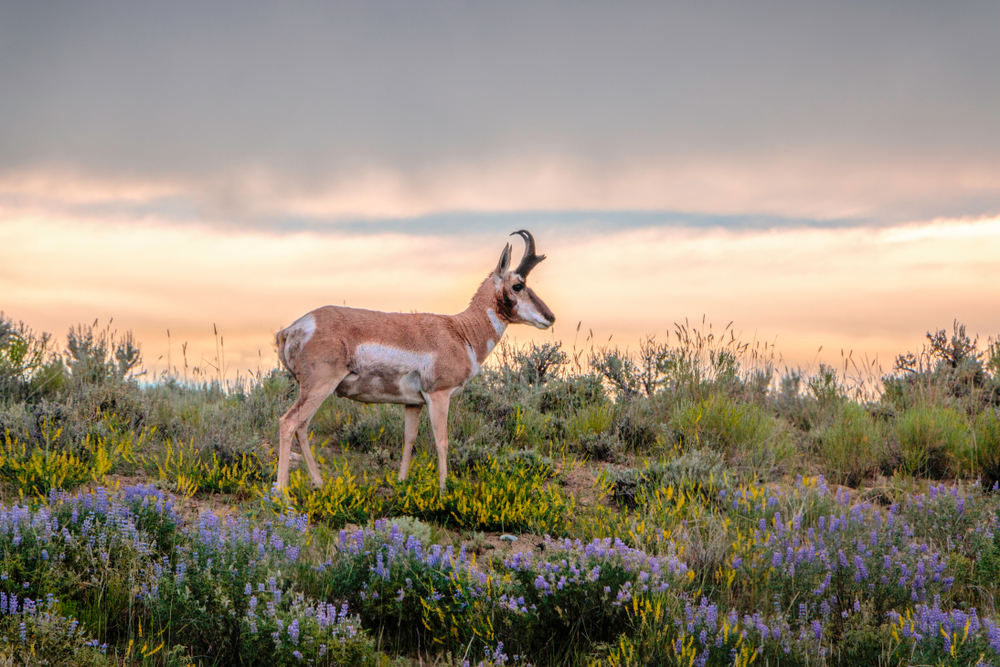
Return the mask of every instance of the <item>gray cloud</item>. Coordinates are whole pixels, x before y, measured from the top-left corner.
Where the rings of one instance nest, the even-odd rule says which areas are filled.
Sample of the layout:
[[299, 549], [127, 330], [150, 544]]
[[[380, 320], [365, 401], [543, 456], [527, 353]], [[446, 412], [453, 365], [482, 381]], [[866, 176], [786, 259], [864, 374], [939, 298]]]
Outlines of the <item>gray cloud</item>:
[[1000, 5], [993, 3], [501, 3], [217, 3], [183, 2], [134, 4], [94, 3], [6, 3], [0, 6], [0, 171], [11, 173], [56, 165], [99, 176], [192, 181], [259, 165], [310, 191], [364, 169], [388, 169], [406, 175], [453, 165], [489, 165], [511, 159], [555, 156], [607, 174], [638, 163], [746, 163], [781, 160], [820, 165], [825, 178], [848, 166], [878, 164], [898, 182], [912, 169], [945, 164], [974, 170], [972, 186], [960, 180], [930, 197], [899, 191], [865, 211], [889, 216], [981, 214], [1000, 210], [1000, 38]]

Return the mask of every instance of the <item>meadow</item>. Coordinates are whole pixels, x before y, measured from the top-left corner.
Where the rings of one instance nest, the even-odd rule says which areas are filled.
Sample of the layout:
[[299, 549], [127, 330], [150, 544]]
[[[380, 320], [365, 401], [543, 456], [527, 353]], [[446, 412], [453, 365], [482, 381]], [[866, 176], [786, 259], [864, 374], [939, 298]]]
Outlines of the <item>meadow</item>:
[[326, 478], [318, 489], [296, 468], [287, 494], [273, 490], [278, 418], [297, 396], [293, 380], [278, 368], [225, 383], [216, 367], [142, 378], [141, 350], [131, 336], [95, 326], [74, 326], [61, 349], [49, 338], [0, 313], [0, 665], [553, 665], [594, 666], [669, 665], [1000, 665], [1000, 411], [1000, 346], [971, 339], [961, 325], [929, 332], [923, 349], [900, 354], [890, 371], [846, 361], [843, 368], [777, 369], [772, 347], [742, 343], [732, 332], [680, 324], [663, 343], [651, 337], [633, 351], [592, 344], [505, 346], [451, 404], [448, 490], [440, 494], [425, 410], [410, 479], [397, 481], [403, 427], [402, 408], [329, 400], [312, 421], [311, 443]]

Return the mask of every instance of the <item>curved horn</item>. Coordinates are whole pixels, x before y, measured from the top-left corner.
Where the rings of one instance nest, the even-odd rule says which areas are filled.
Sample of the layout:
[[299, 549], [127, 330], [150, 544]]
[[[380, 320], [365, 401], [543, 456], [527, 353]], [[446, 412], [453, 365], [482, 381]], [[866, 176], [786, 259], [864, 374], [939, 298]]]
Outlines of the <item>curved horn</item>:
[[510, 235], [519, 235], [525, 240], [525, 249], [523, 257], [520, 263], [514, 272], [519, 274], [522, 278], [526, 278], [530, 271], [539, 263], [547, 257], [544, 255], [536, 255], [535, 250], [535, 242], [531, 233], [526, 230], [518, 230]]

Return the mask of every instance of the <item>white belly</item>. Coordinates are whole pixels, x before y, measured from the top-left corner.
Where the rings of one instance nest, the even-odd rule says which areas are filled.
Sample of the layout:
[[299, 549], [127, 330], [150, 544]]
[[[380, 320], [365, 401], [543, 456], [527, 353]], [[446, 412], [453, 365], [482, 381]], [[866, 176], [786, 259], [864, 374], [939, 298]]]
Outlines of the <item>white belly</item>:
[[412, 405], [423, 404], [423, 379], [431, 377], [435, 359], [435, 354], [414, 352], [377, 344], [358, 345], [349, 368], [351, 372], [336, 389], [336, 395], [367, 403], [398, 403]]

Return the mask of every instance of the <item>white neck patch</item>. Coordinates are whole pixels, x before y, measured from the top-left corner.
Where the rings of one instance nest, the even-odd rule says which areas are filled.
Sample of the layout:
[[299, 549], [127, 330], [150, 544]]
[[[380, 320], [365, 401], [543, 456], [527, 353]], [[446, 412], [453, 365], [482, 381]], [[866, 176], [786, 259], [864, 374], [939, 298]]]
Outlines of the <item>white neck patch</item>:
[[499, 320], [494, 310], [490, 309], [487, 312], [488, 317], [498, 336], [502, 337], [505, 331], [507, 325]]
[[480, 365], [476, 357], [475, 351], [471, 345], [467, 343], [466, 345], [467, 349], [472, 365], [471, 377], [477, 375], [480, 369]]

